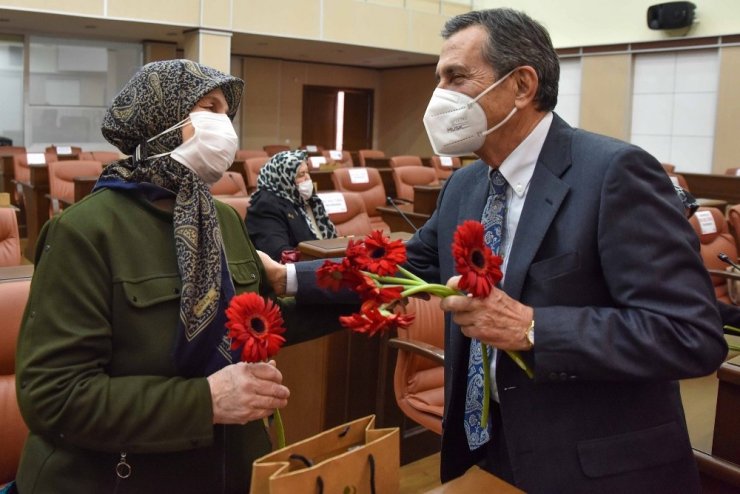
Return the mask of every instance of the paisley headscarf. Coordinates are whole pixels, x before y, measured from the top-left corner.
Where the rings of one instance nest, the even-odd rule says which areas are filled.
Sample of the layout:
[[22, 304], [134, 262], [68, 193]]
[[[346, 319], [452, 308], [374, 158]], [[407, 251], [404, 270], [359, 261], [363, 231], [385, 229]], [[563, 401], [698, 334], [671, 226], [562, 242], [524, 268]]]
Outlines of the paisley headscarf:
[[108, 141], [130, 157], [113, 163], [105, 168], [95, 188], [141, 188], [150, 183], [173, 192], [175, 196], [173, 217], [175, 246], [179, 271], [182, 279], [180, 311], [180, 332], [174, 353], [179, 370], [186, 374], [198, 374], [215, 370], [213, 354], [222, 354], [223, 362], [216, 364], [216, 368], [229, 363], [231, 356], [224, 346], [226, 339], [223, 325], [220, 321], [225, 304], [222, 284], [231, 284], [223, 254], [222, 239], [214, 203], [208, 187], [195, 173], [167, 155], [146, 160], [150, 156], [171, 151], [182, 143], [181, 129], [168, 132], [149, 143], [146, 141], [184, 120], [202, 97], [218, 87], [222, 90], [228, 105], [228, 116], [233, 119], [241, 99], [244, 81], [189, 60], [169, 60], [150, 63], [141, 68], [114, 99], [103, 120], [102, 133]]
[[[314, 193], [308, 200], [304, 200], [301, 196], [295, 181], [298, 169], [307, 159], [307, 153], [302, 150], [278, 152], [261, 168], [257, 180], [257, 194], [261, 191], [267, 191], [294, 204], [301, 213], [312, 232], [319, 238], [333, 238], [337, 237], [336, 227], [330, 219], [320, 198]], [[306, 204], [310, 207], [321, 235], [316, 232], [305, 210]]]

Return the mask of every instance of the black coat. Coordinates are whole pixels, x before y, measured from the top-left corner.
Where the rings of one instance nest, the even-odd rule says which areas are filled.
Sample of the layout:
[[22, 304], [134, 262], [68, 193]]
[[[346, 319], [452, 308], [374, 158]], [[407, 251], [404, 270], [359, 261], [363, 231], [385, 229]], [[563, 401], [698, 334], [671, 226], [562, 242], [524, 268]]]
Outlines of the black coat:
[[262, 190], [253, 196], [247, 213], [246, 224], [250, 237], [256, 248], [266, 253], [276, 261], [280, 261], [281, 253], [285, 250], [295, 249], [300, 242], [317, 239], [316, 235], [312, 232], [299, 208], [289, 201], [275, 195], [268, 191]]

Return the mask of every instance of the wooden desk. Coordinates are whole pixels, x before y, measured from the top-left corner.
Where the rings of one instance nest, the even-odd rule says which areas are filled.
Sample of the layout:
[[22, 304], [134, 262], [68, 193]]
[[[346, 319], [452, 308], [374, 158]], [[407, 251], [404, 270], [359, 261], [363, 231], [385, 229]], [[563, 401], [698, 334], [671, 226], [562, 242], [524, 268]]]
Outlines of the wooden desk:
[[12, 266], [4, 267], [0, 267], [0, 283], [14, 280], [31, 278], [33, 274], [34, 268], [33, 264], [28, 264], [24, 265]]
[[[405, 232], [414, 233], [415, 231], [412, 227], [401, 215], [397, 210], [389, 206], [383, 206], [377, 208], [384, 222], [388, 224], [392, 232]], [[398, 204], [397, 206], [418, 230], [431, 216], [431, 214], [418, 213], [413, 211], [413, 205], [409, 204]]]
[[0, 192], [8, 192], [12, 194], [14, 191], [14, 186], [12, 182], [14, 177], [13, 154], [0, 156]]
[[524, 492], [501, 479], [483, 470], [476, 466], [472, 466], [464, 475], [431, 490], [426, 491], [426, 494], [463, 494], [487, 492], [501, 494], [524, 494]]
[[47, 196], [49, 189], [48, 168], [46, 164], [29, 164], [30, 174], [30, 181], [27, 183], [23, 182], [19, 182], [23, 189], [23, 193], [24, 209], [26, 217], [26, 230], [27, 244], [23, 255], [28, 259], [33, 259], [38, 236], [42, 227], [49, 218], [50, 201]]
[[[288, 406], [281, 411], [288, 443], [303, 439], [344, 422], [375, 413], [377, 427], [399, 427], [403, 430], [411, 425], [397, 406], [394, 398], [393, 383], [393, 372], [396, 352], [385, 344], [388, 336], [371, 338], [347, 330], [343, 330], [318, 339], [283, 348], [275, 358], [284, 378], [283, 383], [292, 391]], [[439, 437], [427, 431], [415, 435], [401, 434], [401, 451], [402, 463], [408, 463], [439, 449]], [[351, 237], [301, 242], [298, 247], [304, 257], [321, 258], [342, 256]], [[392, 239], [408, 239], [411, 235], [405, 232], [390, 234]]]
[[740, 204], [740, 176], [704, 174], [681, 173], [688, 184], [689, 190], [694, 197], [698, 197], [724, 200], [729, 204]]
[[337, 167], [330, 167], [332, 168], [309, 169], [309, 174], [315, 185], [316, 192], [323, 192], [335, 190], [334, 184], [332, 180], [333, 170]]
[[[340, 237], [332, 239], [305, 241], [298, 244], [298, 249], [301, 253], [301, 260], [307, 260], [331, 258], [340, 257], [344, 256], [345, 250], [349, 240], [360, 240], [361, 237], [348, 236], [350, 237]], [[398, 232], [394, 232], [389, 235], [392, 240], [401, 240], [405, 241], [411, 238], [411, 234], [403, 230]]]
[[698, 204], [703, 207], [713, 207], [719, 209], [723, 215], [726, 214], [726, 209], [728, 204], [726, 200], [717, 199], [701, 198], [695, 198]]
[[390, 158], [365, 158], [365, 163], [367, 167], [380, 168], [390, 168]]
[[712, 455], [736, 464], [740, 466], [740, 355], [723, 363], [717, 373], [719, 383], [712, 449]]
[[79, 201], [91, 193], [99, 177], [97, 176], [81, 176], [73, 178], [74, 186], [74, 203]]
[[414, 197], [413, 212], [431, 215], [436, 208], [436, 203], [442, 186], [417, 185], [413, 187], [414, 191]]

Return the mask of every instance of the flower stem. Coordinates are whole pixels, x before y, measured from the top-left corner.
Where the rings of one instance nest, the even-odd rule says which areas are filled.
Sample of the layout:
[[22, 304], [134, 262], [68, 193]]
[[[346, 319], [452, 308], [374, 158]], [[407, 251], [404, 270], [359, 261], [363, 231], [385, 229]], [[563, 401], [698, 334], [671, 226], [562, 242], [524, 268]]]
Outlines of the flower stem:
[[281, 449], [285, 447], [286, 443], [284, 428], [283, 423], [279, 409], [275, 409], [274, 414], [274, 418], [276, 430], [278, 449]]
[[417, 286], [419, 282], [405, 278], [394, 277], [386, 276], [379, 276], [371, 273], [366, 275], [376, 281], [381, 283], [385, 283], [395, 285], [402, 285]]
[[407, 297], [419, 293], [426, 292], [443, 298], [447, 296], [461, 294], [457, 291], [444, 285], [437, 284], [425, 283], [422, 285], [417, 285], [407, 289], [402, 292], [401, 297]]
[[488, 345], [481, 342], [482, 358], [482, 364], [484, 376], [483, 391], [483, 397], [481, 421], [481, 428], [487, 429], [489, 411], [490, 391], [490, 368], [488, 356]]
[[427, 283], [422, 279], [406, 269], [400, 266], [398, 268], [399, 272], [408, 278], [414, 280], [418, 283]]
[[518, 351], [507, 351], [506, 352], [514, 361], [527, 375], [530, 379], [534, 379], [534, 372], [529, 366], [522, 358]]

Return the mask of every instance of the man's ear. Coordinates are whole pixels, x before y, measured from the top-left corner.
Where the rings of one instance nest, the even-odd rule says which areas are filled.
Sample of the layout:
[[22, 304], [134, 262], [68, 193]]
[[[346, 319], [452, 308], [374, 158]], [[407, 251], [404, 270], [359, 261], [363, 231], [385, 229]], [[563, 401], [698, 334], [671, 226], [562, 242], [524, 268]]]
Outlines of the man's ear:
[[517, 84], [515, 103], [518, 108], [521, 109], [527, 106], [532, 105], [539, 86], [539, 80], [536, 72], [534, 68], [530, 66], [521, 66], [512, 76]]

